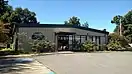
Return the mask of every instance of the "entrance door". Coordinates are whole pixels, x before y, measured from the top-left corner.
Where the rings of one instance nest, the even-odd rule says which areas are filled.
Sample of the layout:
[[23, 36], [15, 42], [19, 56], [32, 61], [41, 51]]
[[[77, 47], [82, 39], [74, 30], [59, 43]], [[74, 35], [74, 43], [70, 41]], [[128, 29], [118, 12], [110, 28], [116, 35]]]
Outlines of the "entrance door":
[[69, 49], [69, 36], [63, 35], [64, 36], [60, 35], [58, 37], [58, 50], [61, 50], [59, 51], [64, 50], [62, 51], [66, 50], [65, 51]]

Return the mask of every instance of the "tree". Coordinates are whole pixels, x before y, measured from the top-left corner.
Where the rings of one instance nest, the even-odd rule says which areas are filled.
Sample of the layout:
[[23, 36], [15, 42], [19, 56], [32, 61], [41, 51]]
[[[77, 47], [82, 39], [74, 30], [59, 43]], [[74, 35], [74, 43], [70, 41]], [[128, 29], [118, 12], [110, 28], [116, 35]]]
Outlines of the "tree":
[[[2, 21], [4, 25], [6, 23], [10, 23], [10, 27], [12, 28], [5, 28], [10, 30], [9, 37], [8, 39], [12, 39], [13, 42], [13, 35], [15, 30], [14, 31], [15, 27], [15, 24], [20, 23], [18, 24], [25, 23], [37, 23], [36, 15], [35, 12], [33, 12], [27, 9], [28, 8], [23, 9], [20, 7], [13, 9], [13, 7], [9, 5], [8, 6], [8, 2], [3, 0], [0, 0], [0, 21]], [[6, 34], [2, 32], [1, 34], [0, 32], [0, 37], [4, 39], [0, 39], [3, 40], [7, 40], [6, 36], [3, 35], [7, 35], [8, 36], [7, 32]], [[1, 29], [4, 29], [2, 26]], [[13, 33], [11, 32], [12, 30], [13, 32]]]
[[124, 16], [126, 24], [132, 24], [132, 10], [129, 10], [131, 11], [127, 11], [129, 12], [125, 15]]
[[[128, 39], [129, 39], [130, 42], [132, 42], [132, 25], [131, 27], [132, 23], [132, 10], [129, 10], [131, 11], [127, 11], [129, 12], [127, 13], [123, 16], [118, 15], [113, 18], [111, 22], [112, 23], [116, 24], [116, 28], [115, 28], [114, 32], [119, 33], [119, 20], [121, 17], [122, 21], [121, 20], [122, 28], [122, 32], [124, 36]], [[120, 18], [119, 19], [119, 17], [120, 17]]]
[[7, 35], [3, 32], [4, 26], [3, 22], [1, 20], [0, 23], [0, 44], [2, 42], [3, 43], [7, 41], [9, 37], [7, 36], [9, 35]]
[[125, 35], [127, 39], [128, 38], [131, 44], [132, 40], [132, 10], [131, 10], [129, 11], [128, 12], [128, 13], [124, 15], [125, 20], [124, 29], [124, 37]]
[[111, 21], [111, 23], [113, 23], [117, 25], [120, 25], [120, 21], [119, 23], [120, 19], [123, 19], [123, 16], [119, 15], [116, 15], [116, 17], [115, 15]]
[[80, 23], [80, 19], [77, 17], [74, 16], [72, 17], [67, 21], [64, 22], [66, 26], [67, 25], [75, 25], [80, 26], [81, 24]]
[[0, 16], [3, 15], [3, 14], [6, 10], [6, 6], [8, 2], [9, 1], [0, 0]]
[[[120, 20], [121, 18], [121, 23], [124, 24], [125, 22], [124, 17], [119, 15], [117, 15], [114, 17], [113, 18], [111, 21], [112, 24], [116, 24], [116, 27], [114, 31], [115, 32], [119, 33], [119, 28], [120, 30], [119, 26], [120, 28]], [[123, 31], [123, 28], [122, 29]]]
[[120, 23], [119, 22], [120, 18], [122, 21], [121, 21], [123, 28], [123, 29], [127, 29], [128, 26], [125, 25], [130, 24], [132, 24], [132, 11], [131, 9], [128, 13], [123, 16], [119, 15], [114, 16], [112, 20], [111, 19], [111, 23], [116, 24], [115, 32], [117, 32], [119, 28]]
[[132, 24], [128, 24], [124, 26], [126, 27], [124, 31], [123, 33], [125, 37], [126, 35], [126, 37], [129, 41], [131, 44], [132, 40]]
[[21, 7], [15, 8], [13, 11], [13, 7], [9, 5], [8, 6], [8, 1], [0, 0], [0, 20], [1, 20], [5, 23], [13, 23], [11, 22], [15, 23], [13, 22], [18, 23], [37, 23], [36, 14], [33, 12], [27, 9], [28, 8], [22, 9]]
[[[25, 9], [22, 9], [21, 7], [17, 8], [14, 10], [14, 15], [17, 14], [16, 17], [13, 18], [17, 19], [17, 21], [14, 20], [12, 22], [15, 21], [15, 22], [19, 22], [19, 23], [37, 23], [36, 14], [33, 12], [30, 11], [26, 8]], [[13, 17], [13, 16], [12, 17]]]
[[88, 22], [84, 22], [86, 23], [82, 24], [82, 26], [88, 28], [89, 26]]
[[[2, 1], [4, 0], [0, 1], [0, 3], [3, 5], [0, 5], [2, 8], [0, 9], [4, 10], [2, 12], [4, 13], [1, 13], [0, 18], [0, 20], [4, 23], [10, 23], [10, 27], [12, 28], [9, 29], [10, 28], [5, 28], [7, 29], [11, 30], [9, 31], [13, 31], [15, 23], [16, 24], [17, 23], [21, 24], [22, 23], [37, 23], [36, 14], [35, 13], [28, 10], [27, 8], [23, 9], [21, 7], [15, 8], [13, 11], [13, 7], [9, 5], [8, 5], [7, 1], [6, 4]], [[12, 32], [11, 34], [13, 34]], [[12, 38], [12, 35], [11, 36]]]
[[8, 23], [6, 22], [11, 23], [13, 22], [18, 23], [37, 23], [36, 14], [35, 13], [28, 10], [27, 8], [23, 9], [21, 7], [17, 8], [14, 10], [13, 10], [12, 6], [8, 6], [10, 5], [6, 6], [6, 10], [8, 10], [0, 17], [3, 22]]

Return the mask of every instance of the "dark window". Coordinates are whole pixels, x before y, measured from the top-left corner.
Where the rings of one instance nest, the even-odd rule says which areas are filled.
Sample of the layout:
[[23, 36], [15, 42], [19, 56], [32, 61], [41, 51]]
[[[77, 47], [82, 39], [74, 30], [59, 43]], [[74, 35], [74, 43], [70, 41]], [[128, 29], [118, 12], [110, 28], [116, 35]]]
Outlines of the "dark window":
[[34, 34], [33, 32], [32, 39], [36, 39], [41, 40], [45, 38], [45, 36], [40, 32], [35, 32]]
[[93, 42], [93, 36], [91, 36], [92, 40]]

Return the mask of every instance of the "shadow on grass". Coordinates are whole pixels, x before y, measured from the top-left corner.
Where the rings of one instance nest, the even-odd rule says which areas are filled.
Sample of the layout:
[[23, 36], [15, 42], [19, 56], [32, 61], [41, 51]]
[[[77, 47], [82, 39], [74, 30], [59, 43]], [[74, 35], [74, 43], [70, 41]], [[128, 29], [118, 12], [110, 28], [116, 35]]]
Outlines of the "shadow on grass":
[[28, 64], [32, 62], [33, 60], [29, 58], [25, 59], [27, 58], [17, 58], [7, 57], [5, 58], [1, 58], [0, 61], [0, 74], [9, 73], [9, 74], [13, 74], [17, 72], [21, 72], [23, 70], [28, 69], [30, 68], [26, 67], [26, 64]]

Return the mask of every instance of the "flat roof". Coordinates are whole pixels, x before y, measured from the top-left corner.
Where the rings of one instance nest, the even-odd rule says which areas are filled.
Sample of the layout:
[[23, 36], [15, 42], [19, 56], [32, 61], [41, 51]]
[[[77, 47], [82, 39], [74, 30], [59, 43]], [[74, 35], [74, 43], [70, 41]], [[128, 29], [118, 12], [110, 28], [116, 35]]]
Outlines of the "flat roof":
[[20, 24], [17, 26], [22, 27], [28, 27], [32, 28], [35, 27], [39, 27], [44, 28], [42, 27], [47, 28], [75, 28], [85, 30], [97, 32], [102, 33], [109, 34], [109, 32], [105, 30], [101, 30], [90, 28], [88, 28], [80, 26], [72, 25], [58, 24], [43, 24], [35, 23], [37, 24], [33, 23], [29, 23], [31, 24]]

